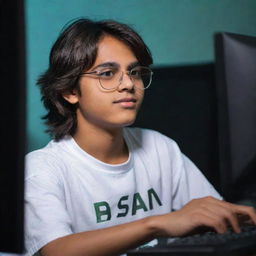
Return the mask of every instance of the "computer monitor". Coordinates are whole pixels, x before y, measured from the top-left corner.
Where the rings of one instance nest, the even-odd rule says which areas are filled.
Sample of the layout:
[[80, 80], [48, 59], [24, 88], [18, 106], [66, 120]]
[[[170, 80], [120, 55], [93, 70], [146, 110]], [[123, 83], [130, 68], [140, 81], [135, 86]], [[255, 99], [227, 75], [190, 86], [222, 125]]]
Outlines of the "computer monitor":
[[1, 133], [0, 148], [1, 156], [0, 179], [0, 252], [8, 252], [21, 253], [23, 250], [23, 221], [24, 215], [23, 211], [24, 177], [25, 130], [25, 56], [24, 33], [24, 22], [23, 1], [19, 0], [0, 0], [0, 72], [1, 94], [0, 104], [1, 114]]
[[180, 66], [160, 67], [153, 68], [153, 78], [152, 85], [145, 92], [144, 101], [134, 126], [148, 128], [156, 130], [175, 140], [178, 144], [182, 152], [188, 156], [198, 167], [216, 188], [219, 190], [218, 155], [217, 134], [217, 110], [215, 86], [214, 63], [205, 63], [201, 64]]
[[222, 193], [227, 200], [236, 202], [246, 200], [252, 200], [256, 201], [256, 37], [229, 33], [216, 33], [215, 38], [216, 72], [216, 79], [218, 114], [219, 159], [220, 163], [219, 168]]

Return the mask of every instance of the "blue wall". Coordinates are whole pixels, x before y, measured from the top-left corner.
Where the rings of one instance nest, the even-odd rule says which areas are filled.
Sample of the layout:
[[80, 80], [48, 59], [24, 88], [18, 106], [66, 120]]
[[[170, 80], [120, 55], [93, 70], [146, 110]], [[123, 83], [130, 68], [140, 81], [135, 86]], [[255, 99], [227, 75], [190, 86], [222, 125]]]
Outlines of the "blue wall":
[[179, 65], [213, 61], [214, 57], [213, 46], [213, 34], [217, 31], [225, 31], [252, 35], [256, 35], [256, 0], [250, 0], [139, 0], [59, 0], [26, 0], [26, 7], [27, 39], [27, 77], [28, 81], [27, 120], [28, 151], [34, 150], [43, 146], [48, 142], [50, 138], [44, 131], [46, 128], [40, 118], [45, 112], [41, 104], [39, 91], [35, 84], [38, 75], [46, 69], [48, 64], [48, 57], [51, 46], [62, 28], [69, 21], [78, 17], [85, 17], [99, 19], [111, 18], [130, 24], [140, 33], [151, 50], [154, 58], [154, 66]]

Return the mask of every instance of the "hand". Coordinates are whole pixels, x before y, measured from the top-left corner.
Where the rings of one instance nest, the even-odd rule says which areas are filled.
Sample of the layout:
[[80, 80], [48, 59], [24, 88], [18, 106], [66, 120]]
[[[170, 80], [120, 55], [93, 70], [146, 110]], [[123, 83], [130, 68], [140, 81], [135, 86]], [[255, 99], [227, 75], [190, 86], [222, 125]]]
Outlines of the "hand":
[[159, 216], [160, 233], [158, 234], [161, 236], [182, 236], [190, 233], [194, 231], [199, 228], [205, 227], [213, 229], [219, 233], [225, 233], [230, 226], [237, 233], [241, 231], [240, 226], [240, 221], [245, 219], [249, 220], [256, 225], [256, 213], [253, 207], [244, 206], [240, 205], [232, 204], [225, 201], [219, 200], [212, 197], [206, 197], [204, 198], [196, 199], [192, 200], [179, 210], [165, 215]]

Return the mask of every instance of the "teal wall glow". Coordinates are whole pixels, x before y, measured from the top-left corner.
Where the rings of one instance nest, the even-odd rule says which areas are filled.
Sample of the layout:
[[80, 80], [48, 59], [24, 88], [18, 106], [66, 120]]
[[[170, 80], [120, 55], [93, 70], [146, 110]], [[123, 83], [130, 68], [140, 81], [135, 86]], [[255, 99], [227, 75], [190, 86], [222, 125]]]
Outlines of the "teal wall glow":
[[86, 17], [94, 19], [115, 19], [132, 25], [142, 36], [152, 52], [155, 66], [163, 66], [178, 65], [213, 61], [214, 57], [213, 48], [213, 34], [218, 31], [225, 31], [252, 35], [256, 35], [256, 21], [255, 17], [256, 9], [256, 0], [250, 0], [139, 0], [47, 0], [26, 0], [27, 47], [27, 72], [28, 90], [27, 95], [27, 125], [28, 151], [34, 150], [43, 146], [50, 140], [49, 136], [44, 132], [46, 128], [43, 124], [41, 117], [45, 112], [41, 103], [39, 91], [35, 84], [38, 76], [41, 73], [47, 68], [49, 52], [52, 45], [64, 25], [72, 19], [80, 17]]

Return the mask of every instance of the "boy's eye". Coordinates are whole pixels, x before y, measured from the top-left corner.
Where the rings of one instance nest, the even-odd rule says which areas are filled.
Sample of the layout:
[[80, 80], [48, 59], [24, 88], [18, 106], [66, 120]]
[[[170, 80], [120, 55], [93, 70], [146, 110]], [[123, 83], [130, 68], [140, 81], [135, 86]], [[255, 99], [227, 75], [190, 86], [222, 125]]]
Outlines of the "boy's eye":
[[113, 70], [102, 70], [104, 71], [99, 71], [98, 74], [99, 77], [106, 78], [110, 78], [114, 76], [115, 75], [115, 71]]
[[139, 69], [135, 69], [130, 71], [130, 75], [133, 77], [140, 77], [141, 75], [141, 71]]

